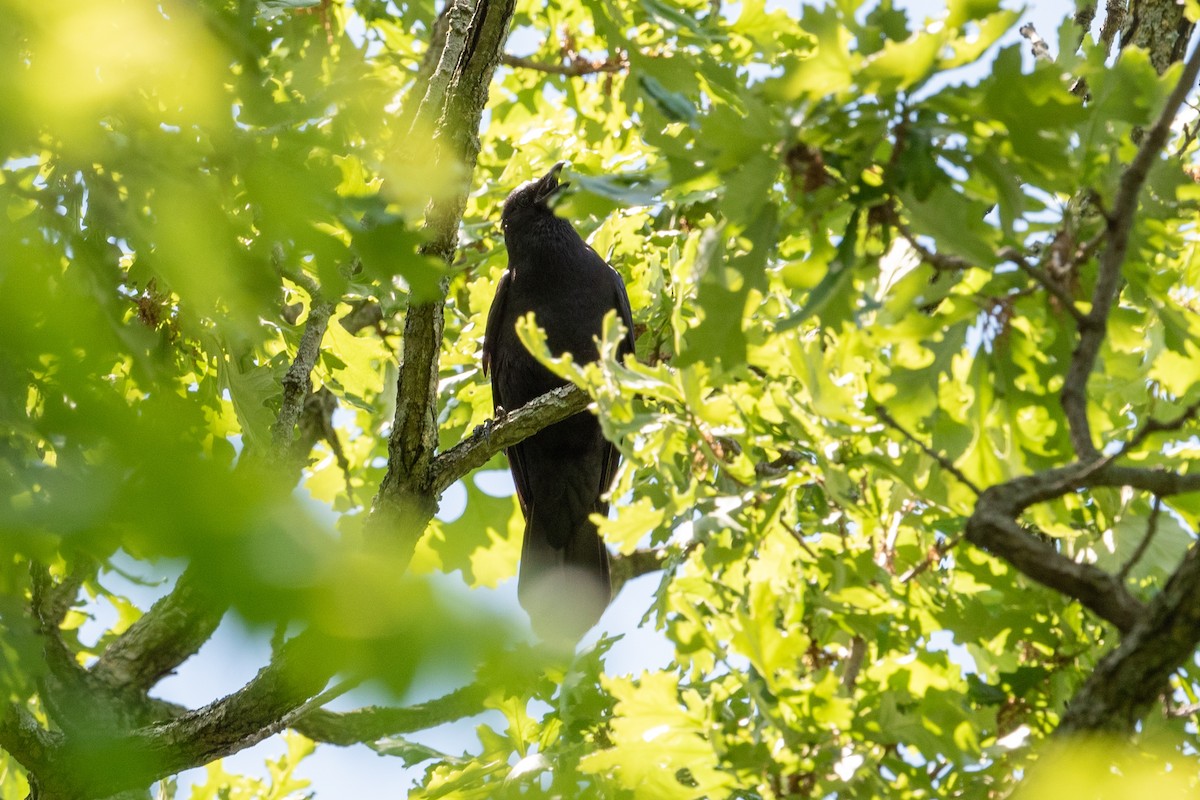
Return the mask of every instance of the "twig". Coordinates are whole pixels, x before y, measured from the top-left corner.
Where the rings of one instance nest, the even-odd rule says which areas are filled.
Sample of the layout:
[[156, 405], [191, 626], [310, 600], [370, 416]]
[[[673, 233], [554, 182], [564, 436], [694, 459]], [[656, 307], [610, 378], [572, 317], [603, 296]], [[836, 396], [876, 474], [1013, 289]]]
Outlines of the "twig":
[[898, 579], [901, 584], [906, 583], [928, 570], [937, 563], [950, 551], [957, 547], [964, 538], [962, 534], [951, 539], [947, 539], [935, 546], [934, 550], [936, 557], [928, 552], [925, 559], [912, 567]]
[[1196, 47], [1185, 65], [1182, 76], [1168, 98], [1154, 126], [1147, 132], [1135, 157], [1122, 174], [1112, 209], [1107, 219], [1107, 242], [1099, 260], [1099, 268], [1090, 310], [1079, 324], [1079, 340], [1069, 365], [1060, 398], [1068, 423], [1070, 437], [1076, 453], [1081, 460], [1090, 461], [1098, 457], [1087, 416], [1087, 383], [1106, 333], [1109, 314], [1119, 293], [1121, 275], [1140, 192], [1154, 161], [1161, 153], [1168, 137], [1172, 121], [1200, 74], [1200, 47]]
[[533, 70], [545, 73], [573, 77], [604, 73], [618, 73], [628, 68], [628, 60], [620, 55], [612, 56], [604, 60], [589, 60], [577, 54], [562, 63], [539, 62], [528, 58], [505, 54], [502, 59], [502, 63], [508, 66]]
[[1200, 411], [1200, 399], [1188, 406], [1174, 419], [1160, 421], [1151, 417], [1135, 435], [1121, 448], [1119, 455], [1123, 456], [1139, 446], [1152, 434], [1179, 430], [1189, 421], [1195, 418]]
[[1179, 718], [1191, 716], [1200, 712], [1200, 703], [1194, 703], [1174, 708], [1168, 708], [1166, 712], [1168, 717], [1173, 718]]
[[893, 218], [892, 222], [897, 229], [924, 261], [938, 271], [961, 271], [971, 268], [974, 264], [962, 258], [932, 251], [919, 242], [917, 237], [906, 224], [897, 219]]
[[935, 451], [903, 427], [880, 403], [875, 406], [875, 414], [888, 425], [896, 430], [934, 460], [944, 469], [973, 491], [978, 496], [983, 491], [972, 481], [951, 461], [944, 455]]
[[1116, 578], [1123, 583], [1126, 581], [1132, 569], [1144, 555], [1152, 541], [1157, 531], [1159, 517], [1161, 509], [1161, 497], [1156, 495], [1147, 524], [1146, 532], [1127, 562], [1117, 571]]
[[778, 457], [768, 462], [762, 462], [756, 463], [754, 468], [757, 477], [762, 478], [774, 477], [783, 474], [799, 464], [809, 461], [811, 457], [805, 453], [793, 450], [783, 450]]
[[867, 650], [865, 639], [857, 635], [852, 638], [848, 655], [844, 663], [844, 670], [841, 682], [841, 688], [848, 694], [853, 693], [859, 673], [866, 656]]
[[1006, 260], [1015, 264], [1055, 297], [1063, 308], [1080, 324], [1084, 319], [1085, 315], [1079, 308], [1070, 294], [1062, 284], [1054, 280], [1041, 268], [1027, 261], [1017, 252], [1011, 248], [1005, 248], [1001, 253], [1007, 253]]

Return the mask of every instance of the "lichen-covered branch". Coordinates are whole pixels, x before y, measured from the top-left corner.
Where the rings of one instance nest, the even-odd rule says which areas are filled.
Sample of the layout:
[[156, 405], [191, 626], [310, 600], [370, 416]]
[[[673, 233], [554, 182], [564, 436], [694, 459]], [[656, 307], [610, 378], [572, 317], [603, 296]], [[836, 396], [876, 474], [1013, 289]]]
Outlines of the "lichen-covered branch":
[[1200, 642], [1200, 550], [1193, 546], [1164, 589], [1151, 601], [1145, 614], [1117, 648], [1099, 663], [1089, 679], [1071, 700], [1057, 730], [1060, 735], [1103, 731], [1125, 735], [1131, 734], [1137, 721], [1167, 688], [1170, 675], [1182, 664], [1192, 659]]
[[144, 615], [108, 646], [90, 670], [93, 677], [107, 687], [147, 691], [197, 651], [212, 635], [223, 617], [226, 605], [212, 597], [194, 570], [189, 567], [179, 578], [173, 590], [154, 604]]
[[489, 692], [486, 685], [475, 683], [424, 703], [402, 708], [372, 706], [345, 712], [317, 710], [304, 715], [293, 726], [295, 730], [316, 741], [343, 746], [372, 741], [391, 735], [398, 735], [426, 729], [477, 714], [485, 710], [483, 704]]
[[286, 461], [291, 453], [295, 428], [312, 387], [311, 375], [320, 354], [320, 346], [336, 304], [323, 299], [317, 294], [312, 294], [310, 301], [310, 309], [296, 354], [282, 380], [283, 393], [280, 411], [272, 428], [272, 457], [277, 462]]
[[70, 736], [45, 753], [43, 769], [36, 775], [43, 798], [105, 797], [124, 790], [145, 787], [153, 781], [191, 767], [202, 765], [250, 746], [275, 733], [278, 722], [320, 692], [331, 675], [312, 665], [326, 663], [315, 649], [321, 645], [312, 637], [302, 634], [283, 647], [274, 660], [240, 690], [206, 706], [166, 721], [129, 730], [118, 726], [93, 729], [91, 736]]
[[[389, 441], [388, 467], [372, 510], [371, 526], [374, 531], [400, 532], [407, 546], [414, 543], [436, 509], [437, 495], [432, 489], [433, 462], [437, 444], [438, 358], [442, 339], [444, 298], [410, 305], [406, 315], [403, 352], [398, 375], [396, 412]], [[430, 120], [438, 108], [436, 134], [438, 161], [448, 170], [459, 169], [464, 176], [473, 172], [479, 149], [478, 129], [487, 98], [489, 85], [502, 54], [514, 8], [514, 1], [477, 3], [467, 28], [456, 27], [452, 11], [446, 43], [417, 118]], [[434, 199], [428, 209], [424, 231], [428, 239], [421, 251], [450, 263], [457, 248], [458, 231], [470, 186], [465, 182], [457, 191]], [[445, 66], [454, 63], [454, 70], [448, 79]], [[442, 80], [450, 80], [444, 91], [440, 88]]]
[[433, 466], [432, 490], [439, 495], [455, 481], [486, 463], [497, 453], [516, 444], [546, 427], [585, 409], [590, 401], [588, 395], [576, 385], [569, 384], [551, 391], [520, 408], [480, 427], [459, 444], [436, 457]]

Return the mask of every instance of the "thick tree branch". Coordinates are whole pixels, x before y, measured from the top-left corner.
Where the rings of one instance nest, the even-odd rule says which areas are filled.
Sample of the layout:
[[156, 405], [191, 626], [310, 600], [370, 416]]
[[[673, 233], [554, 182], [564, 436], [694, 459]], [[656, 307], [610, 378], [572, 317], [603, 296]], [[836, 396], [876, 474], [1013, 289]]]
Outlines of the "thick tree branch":
[[1076, 562], [1058, 552], [1055, 548], [1024, 530], [996, 497], [993, 487], [982, 494], [973, 513], [966, 526], [965, 534], [968, 541], [1008, 561], [1021, 572], [1034, 580], [1073, 598], [1124, 633], [1132, 630], [1143, 610], [1141, 605], [1125, 588], [1122, 582], [1103, 570], [1089, 564]]
[[520, 442], [548, 426], [584, 410], [590, 401], [588, 395], [576, 385], [569, 384], [546, 393], [514, 411], [480, 426], [458, 445], [438, 455], [433, 464], [431, 486], [433, 492], [438, 495], [460, 478], [483, 465], [499, 452]]
[[282, 648], [275, 659], [240, 690], [205, 707], [179, 715], [172, 720], [135, 729], [109, 726], [96, 729], [91, 736], [72, 736], [46, 756], [49, 767], [38, 775], [40, 787], [48, 798], [104, 797], [127, 789], [142, 788], [153, 781], [191, 767], [204, 764], [251, 746], [276, 732], [276, 724], [318, 694], [329, 679], [329, 670], [313, 666], [328, 663], [328, 659], [319, 657], [321, 644], [313, 637], [302, 634]]
[[[431, 488], [437, 433], [438, 358], [442, 340], [445, 282], [441, 298], [429, 303], [411, 304], [406, 315], [403, 354], [399, 370], [396, 412], [389, 444], [388, 468], [371, 513], [371, 529], [403, 532], [405, 549], [412, 545], [436, 510], [436, 494]], [[499, 62], [511, 22], [515, 0], [477, 3], [467, 29], [457, 28], [453, 11], [446, 44], [417, 117], [430, 120], [437, 110], [438, 161], [447, 170], [459, 168], [464, 176], [473, 173], [479, 149], [477, 132], [487, 99], [489, 84]], [[470, 186], [467, 181], [456, 192], [434, 199], [428, 210], [425, 226], [427, 242], [422, 251], [451, 263], [457, 247], [458, 231]], [[460, 11], [470, 6], [460, 1]]]
[[173, 590], [157, 602], [106, 649], [91, 669], [92, 677], [109, 688], [125, 688], [146, 692], [197, 651], [213, 634], [224, 615], [226, 605], [212, 597], [193, 568], [189, 567], [179, 578]]
[[1147, 132], [1135, 157], [1122, 174], [1112, 208], [1108, 216], [1106, 244], [1099, 257], [1099, 267], [1090, 310], [1079, 324], [1079, 339], [1067, 371], [1060, 400], [1068, 422], [1070, 437], [1077, 456], [1085, 462], [1098, 457], [1087, 415], [1087, 383], [1106, 335], [1108, 318], [1121, 286], [1121, 274], [1141, 190], [1153, 164], [1163, 151], [1175, 116], [1200, 75], [1200, 47], [1196, 47], [1186, 64], [1180, 79], [1168, 98], [1154, 126]]
[[1090, 677], [1072, 699], [1056, 732], [1063, 735], [1103, 731], [1125, 735], [1131, 734], [1137, 721], [1151, 704], [1167, 689], [1170, 675], [1183, 663], [1191, 659], [1200, 643], [1200, 550], [1193, 546], [1166, 586], [1151, 602], [1144, 616], [1117, 648], [1100, 662]]
[[0, 749], [11, 755], [27, 770], [35, 773], [43, 771], [49, 763], [50, 754], [60, 743], [63, 736], [59, 733], [53, 733], [41, 727], [29, 712], [20, 705], [6, 703], [0, 711]]

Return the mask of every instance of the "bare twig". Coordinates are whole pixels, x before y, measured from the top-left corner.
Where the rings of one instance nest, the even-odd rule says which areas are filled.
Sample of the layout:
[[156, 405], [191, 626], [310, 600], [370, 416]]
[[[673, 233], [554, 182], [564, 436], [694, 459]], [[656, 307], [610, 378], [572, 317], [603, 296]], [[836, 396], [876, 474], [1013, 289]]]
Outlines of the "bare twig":
[[972, 481], [946, 456], [935, 451], [907, 430], [881, 405], [877, 404], [875, 408], [876, 415], [885, 423], [896, 430], [907, 439], [921, 449], [927, 455], [932, 458], [944, 469], [973, 491], [977, 495], [981, 494], [981, 489]]
[[1122, 582], [1126, 581], [1131, 571], [1144, 555], [1156, 534], [1161, 508], [1161, 497], [1155, 496], [1150, 515], [1148, 519], [1146, 532], [1127, 562], [1117, 571], [1116, 578]]
[[1176, 431], [1182, 428], [1186, 423], [1195, 418], [1200, 411], [1200, 399], [1188, 406], [1175, 418], [1168, 420], [1160, 421], [1151, 417], [1135, 435], [1121, 448], [1120, 455], [1124, 455], [1140, 446], [1148, 437], [1156, 433]]
[[1069, 313], [1078, 323], [1083, 321], [1085, 316], [1076, 304], [1074, 299], [1063, 285], [1054, 279], [1038, 266], [1027, 261], [1013, 250], [1007, 260], [1015, 264], [1055, 297], [1059, 302], [1060, 306]]
[[1079, 340], [1068, 368], [1060, 398], [1068, 423], [1071, 442], [1080, 460], [1089, 461], [1098, 457], [1087, 416], [1087, 383], [1106, 333], [1109, 313], [1119, 294], [1121, 275], [1140, 192], [1153, 163], [1163, 150], [1175, 115], [1200, 74], [1200, 47], [1196, 47], [1185, 66], [1182, 76], [1168, 98], [1156, 122], [1146, 134], [1135, 157], [1122, 174], [1111, 212], [1108, 216], [1106, 245], [1099, 258], [1099, 269], [1089, 312], [1079, 324]]
[[898, 219], [893, 218], [892, 222], [900, 233], [920, 256], [922, 260], [938, 271], [961, 271], [971, 268], [974, 264], [962, 258], [933, 251], [924, 246], [909, 227]]
[[946, 539], [939, 543], [929, 552], [923, 560], [909, 569], [898, 579], [900, 583], [906, 583], [928, 570], [937, 563], [950, 551], [957, 547], [964, 537], [962, 534], [951, 539]]

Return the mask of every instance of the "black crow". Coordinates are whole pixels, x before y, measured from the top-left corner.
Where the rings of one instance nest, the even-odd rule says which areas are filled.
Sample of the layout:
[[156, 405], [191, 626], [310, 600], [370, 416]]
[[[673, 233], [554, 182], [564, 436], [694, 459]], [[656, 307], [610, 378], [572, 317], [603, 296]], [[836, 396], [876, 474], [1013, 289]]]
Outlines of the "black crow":
[[[580, 237], [569, 222], [555, 215], [549, 203], [566, 184], [557, 179], [564, 164], [559, 162], [542, 178], [522, 184], [507, 197], [500, 220], [508, 253], [508, 267], [500, 279], [486, 327], [481, 362], [485, 375], [490, 371], [495, 409], [513, 411], [538, 396], [567, 383], [535, 360], [516, 335], [514, 324], [532, 311], [554, 355], [570, 354], [577, 364], [596, 361], [603, 317], [615, 309], [627, 332], [618, 352], [619, 358], [634, 351], [633, 324], [628, 296], [620, 276]], [[616, 447], [603, 438], [598, 420], [592, 413], [582, 412], [546, 428], [506, 451], [526, 525], [519, 574], [519, 598], [539, 635], [549, 639], [577, 639], [598, 620], [611, 598], [608, 552], [589, 514], [607, 514], [608, 504], [601, 499], [611, 486], [620, 459]]]

